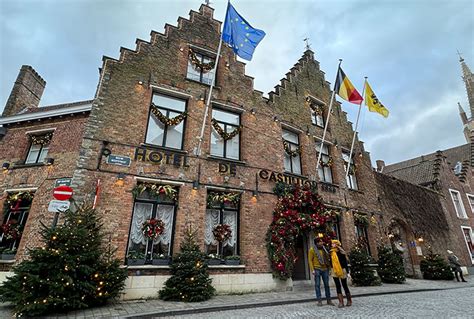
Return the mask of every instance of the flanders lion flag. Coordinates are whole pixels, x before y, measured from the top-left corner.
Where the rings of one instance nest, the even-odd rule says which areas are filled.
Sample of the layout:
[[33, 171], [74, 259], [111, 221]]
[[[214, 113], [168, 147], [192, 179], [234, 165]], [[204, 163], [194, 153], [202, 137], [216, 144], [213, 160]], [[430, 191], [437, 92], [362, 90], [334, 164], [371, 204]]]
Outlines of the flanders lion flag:
[[370, 86], [366, 80], [365, 87], [365, 103], [368, 107], [369, 111], [378, 113], [385, 117], [388, 117], [389, 113], [388, 109], [382, 104], [380, 102]]

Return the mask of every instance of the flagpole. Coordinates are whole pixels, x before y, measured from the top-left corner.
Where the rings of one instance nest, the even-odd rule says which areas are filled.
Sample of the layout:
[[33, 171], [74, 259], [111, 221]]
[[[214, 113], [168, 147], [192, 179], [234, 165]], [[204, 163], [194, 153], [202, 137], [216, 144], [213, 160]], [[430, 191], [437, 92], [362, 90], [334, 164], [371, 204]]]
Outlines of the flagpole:
[[215, 81], [217, 68], [219, 60], [222, 44], [223, 40], [222, 39], [222, 31], [219, 43], [218, 48], [215, 64], [213, 71], [213, 76], [211, 84], [207, 98], [203, 121], [199, 138], [198, 146], [197, 146], [195, 154], [196, 156], [200, 156], [201, 154], [201, 150], [204, 133], [206, 123], [212, 94], [213, 89], [215, 85]]
[[[359, 108], [357, 116], [355, 128], [352, 141], [351, 148], [349, 156], [348, 163], [346, 170], [346, 174], [345, 176], [347, 181], [348, 174], [351, 163], [352, 155], [355, 142], [355, 139], [357, 131], [360, 115], [361, 111], [361, 107], [364, 100], [364, 98], [359, 105]], [[365, 95], [365, 90], [367, 79], [367, 77], [365, 77], [365, 80], [362, 92], [363, 92], [363, 95]]]
[[334, 97], [335, 99], [335, 86], [337, 81], [337, 77], [339, 73], [339, 69], [343, 59], [339, 59], [339, 63], [336, 75], [336, 79], [334, 83], [333, 90], [331, 97], [327, 116], [322, 138], [321, 142], [317, 161], [316, 166], [316, 174], [317, 174], [322, 154], [322, 148], [324, 143], [327, 130], [330, 116], [332, 108]]

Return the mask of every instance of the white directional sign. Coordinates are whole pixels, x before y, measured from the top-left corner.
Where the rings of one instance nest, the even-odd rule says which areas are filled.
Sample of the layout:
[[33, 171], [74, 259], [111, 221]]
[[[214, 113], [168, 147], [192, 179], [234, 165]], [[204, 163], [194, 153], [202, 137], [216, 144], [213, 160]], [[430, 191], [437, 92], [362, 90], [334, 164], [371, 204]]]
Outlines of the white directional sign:
[[70, 206], [70, 202], [68, 201], [53, 200], [49, 202], [48, 210], [49, 212], [53, 212], [54, 213], [67, 210]]

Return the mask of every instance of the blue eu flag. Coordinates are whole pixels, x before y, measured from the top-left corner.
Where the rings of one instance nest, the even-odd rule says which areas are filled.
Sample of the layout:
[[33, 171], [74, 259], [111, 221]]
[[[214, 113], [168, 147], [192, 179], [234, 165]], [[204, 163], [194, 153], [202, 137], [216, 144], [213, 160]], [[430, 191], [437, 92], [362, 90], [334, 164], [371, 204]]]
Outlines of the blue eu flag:
[[253, 28], [235, 9], [229, 1], [222, 35], [222, 40], [231, 46], [234, 52], [240, 57], [246, 60], [251, 61], [253, 53], [256, 47], [265, 36], [265, 32], [261, 30]]

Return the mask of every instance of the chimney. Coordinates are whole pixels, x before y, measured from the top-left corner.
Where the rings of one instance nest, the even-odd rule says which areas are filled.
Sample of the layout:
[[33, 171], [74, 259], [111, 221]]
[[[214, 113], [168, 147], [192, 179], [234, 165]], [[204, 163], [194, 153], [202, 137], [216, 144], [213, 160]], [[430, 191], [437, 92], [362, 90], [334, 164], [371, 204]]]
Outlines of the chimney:
[[13, 87], [2, 114], [3, 117], [11, 116], [16, 114], [27, 107], [30, 108], [37, 108], [46, 85], [45, 81], [31, 66], [23, 65], [21, 68]]
[[383, 172], [383, 170], [385, 166], [385, 162], [382, 160], [376, 160], [377, 171], [379, 172]]

